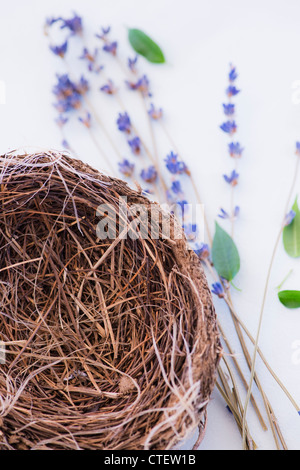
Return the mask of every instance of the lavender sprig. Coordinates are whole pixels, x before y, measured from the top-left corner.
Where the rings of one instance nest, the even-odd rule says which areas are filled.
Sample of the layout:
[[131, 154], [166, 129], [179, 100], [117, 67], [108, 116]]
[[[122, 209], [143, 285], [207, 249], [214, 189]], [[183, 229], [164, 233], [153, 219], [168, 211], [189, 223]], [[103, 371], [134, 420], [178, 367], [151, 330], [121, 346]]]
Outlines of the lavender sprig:
[[[229, 154], [234, 160], [235, 164], [235, 168], [230, 175], [223, 175], [225, 182], [231, 186], [230, 213], [223, 209], [222, 208], [219, 217], [221, 218], [230, 220], [231, 224], [231, 233], [232, 239], [234, 234], [234, 223], [240, 212], [240, 208], [234, 204], [234, 189], [238, 184], [239, 178], [239, 174], [237, 171], [237, 161], [242, 155], [243, 149], [239, 142], [231, 141], [228, 145]], [[223, 111], [225, 115], [229, 119], [220, 125], [220, 129], [231, 138], [237, 131], [237, 125], [234, 119], [236, 111], [235, 104], [231, 102], [232, 97], [236, 96], [240, 91], [235, 86], [235, 82], [238, 77], [237, 69], [231, 64], [228, 76], [228, 80], [229, 84], [226, 90], [226, 94], [228, 101], [227, 103], [223, 103]]]

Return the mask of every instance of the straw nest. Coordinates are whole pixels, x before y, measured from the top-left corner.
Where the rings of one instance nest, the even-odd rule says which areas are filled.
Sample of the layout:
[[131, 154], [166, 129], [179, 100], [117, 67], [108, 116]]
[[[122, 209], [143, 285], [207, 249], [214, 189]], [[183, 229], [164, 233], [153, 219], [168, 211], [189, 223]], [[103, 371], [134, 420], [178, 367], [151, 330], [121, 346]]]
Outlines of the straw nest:
[[[204, 428], [206, 408], [215, 383], [215, 372], [221, 352], [214, 310], [209, 289], [199, 260], [187, 247], [183, 238], [177, 240], [180, 231], [174, 219], [170, 236], [164, 236], [161, 222], [157, 225], [159, 237], [124, 237], [124, 224], [119, 209], [121, 195], [128, 210], [127, 226], [133, 219], [130, 211], [134, 204], [143, 204], [150, 211], [150, 202], [137, 191], [132, 190], [123, 181], [105, 176], [79, 161], [55, 152], [27, 155], [5, 154], [0, 159], [0, 337], [3, 353], [0, 369], [0, 449], [171, 449], [197, 427]], [[109, 204], [117, 215], [117, 232], [115, 238], [100, 239], [96, 231], [97, 224], [108, 215], [97, 208], [104, 203]], [[155, 210], [162, 214], [160, 206], [154, 205]]]

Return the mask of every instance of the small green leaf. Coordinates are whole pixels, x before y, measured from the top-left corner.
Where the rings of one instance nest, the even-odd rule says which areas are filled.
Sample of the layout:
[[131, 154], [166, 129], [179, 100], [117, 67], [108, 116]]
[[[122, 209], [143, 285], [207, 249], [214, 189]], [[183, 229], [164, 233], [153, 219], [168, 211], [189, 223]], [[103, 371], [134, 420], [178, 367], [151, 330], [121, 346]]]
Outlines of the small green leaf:
[[163, 53], [159, 46], [148, 36], [142, 31], [138, 29], [128, 29], [128, 37], [129, 41], [135, 52], [141, 55], [146, 58], [149, 62], [154, 63], [165, 63], [165, 58]]
[[228, 281], [231, 282], [239, 271], [240, 267], [240, 259], [238, 251], [236, 246], [234, 242], [230, 236], [216, 223], [216, 230], [213, 242], [212, 249], [212, 260], [215, 267], [219, 275]]
[[286, 290], [278, 293], [278, 296], [281, 303], [286, 307], [290, 309], [293, 309], [300, 308], [300, 291], [290, 290]]
[[283, 241], [285, 250], [287, 254], [294, 258], [300, 257], [300, 211], [298, 206], [297, 197], [292, 209], [296, 214], [296, 215], [292, 222], [284, 228], [283, 233]]

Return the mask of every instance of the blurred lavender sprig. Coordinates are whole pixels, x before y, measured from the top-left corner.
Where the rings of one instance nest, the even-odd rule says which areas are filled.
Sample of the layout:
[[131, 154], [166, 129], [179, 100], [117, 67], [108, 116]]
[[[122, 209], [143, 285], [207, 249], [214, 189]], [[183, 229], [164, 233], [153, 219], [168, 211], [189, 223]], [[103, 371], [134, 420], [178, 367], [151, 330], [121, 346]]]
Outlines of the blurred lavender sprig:
[[240, 208], [234, 204], [234, 189], [238, 184], [240, 175], [237, 170], [238, 160], [242, 155], [244, 149], [242, 148], [240, 143], [232, 140], [237, 131], [237, 125], [235, 120], [236, 110], [236, 105], [232, 101], [233, 98], [240, 93], [240, 90], [236, 88], [235, 83], [238, 77], [237, 68], [230, 64], [230, 67], [228, 77], [228, 86], [226, 89], [226, 96], [228, 101], [222, 105], [224, 114], [227, 119], [225, 122], [220, 125], [220, 129], [229, 136], [230, 140], [228, 147], [229, 155], [234, 159], [235, 167], [229, 175], [223, 175], [224, 181], [231, 186], [231, 191], [230, 210], [227, 211], [221, 207], [219, 217], [223, 219], [228, 219], [231, 223], [231, 235], [234, 236], [234, 223], [240, 212]]

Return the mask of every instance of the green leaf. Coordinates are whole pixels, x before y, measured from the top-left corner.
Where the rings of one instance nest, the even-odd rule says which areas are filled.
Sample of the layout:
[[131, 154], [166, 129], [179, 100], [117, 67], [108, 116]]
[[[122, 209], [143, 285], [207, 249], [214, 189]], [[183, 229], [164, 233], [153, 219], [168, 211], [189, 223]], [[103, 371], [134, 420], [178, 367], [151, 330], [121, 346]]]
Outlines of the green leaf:
[[287, 254], [294, 258], [300, 257], [300, 211], [298, 206], [297, 197], [292, 209], [295, 211], [296, 215], [294, 219], [291, 224], [285, 227], [283, 231], [283, 241], [285, 250]]
[[129, 41], [135, 52], [141, 55], [146, 58], [149, 62], [154, 63], [165, 63], [165, 58], [163, 53], [159, 46], [148, 36], [142, 31], [138, 29], [128, 29], [128, 37]]
[[290, 309], [293, 309], [300, 308], [300, 291], [290, 290], [286, 290], [278, 293], [278, 296], [281, 303], [286, 307]]
[[232, 281], [240, 269], [240, 259], [238, 251], [236, 246], [234, 242], [230, 236], [216, 223], [216, 230], [213, 242], [212, 249], [212, 260], [215, 267], [219, 275], [228, 281]]

